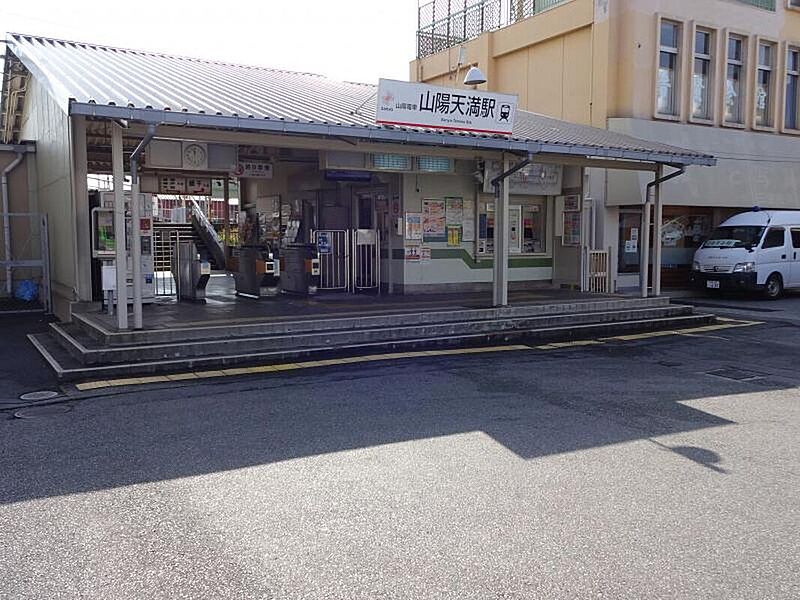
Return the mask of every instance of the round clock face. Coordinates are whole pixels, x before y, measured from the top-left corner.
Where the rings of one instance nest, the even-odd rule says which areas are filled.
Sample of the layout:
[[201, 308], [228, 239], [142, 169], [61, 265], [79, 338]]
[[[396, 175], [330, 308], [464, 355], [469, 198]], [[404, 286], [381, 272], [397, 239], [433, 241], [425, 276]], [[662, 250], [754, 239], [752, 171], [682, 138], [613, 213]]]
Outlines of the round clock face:
[[184, 157], [185, 163], [189, 166], [197, 168], [205, 166], [206, 160], [206, 151], [200, 144], [189, 144], [184, 149]]

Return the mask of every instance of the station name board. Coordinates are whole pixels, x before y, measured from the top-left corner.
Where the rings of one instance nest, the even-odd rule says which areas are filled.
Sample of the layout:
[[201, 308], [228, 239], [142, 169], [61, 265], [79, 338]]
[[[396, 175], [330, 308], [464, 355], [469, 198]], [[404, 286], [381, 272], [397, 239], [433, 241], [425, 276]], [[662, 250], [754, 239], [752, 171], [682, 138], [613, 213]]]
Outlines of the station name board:
[[500, 94], [467, 89], [457, 89], [385, 79], [379, 80], [376, 115], [376, 124], [452, 130], [488, 134], [511, 135], [517, 106], [517, 97], [513, 95]]

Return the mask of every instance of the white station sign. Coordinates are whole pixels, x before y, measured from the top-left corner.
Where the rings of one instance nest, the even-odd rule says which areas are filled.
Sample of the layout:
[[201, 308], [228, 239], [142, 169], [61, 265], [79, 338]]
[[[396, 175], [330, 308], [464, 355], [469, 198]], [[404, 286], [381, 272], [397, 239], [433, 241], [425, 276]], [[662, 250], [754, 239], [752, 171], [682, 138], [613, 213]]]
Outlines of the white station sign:
[[470, 89], [454, 89], [417, 83], [380, 79], [378, 89], [376, 120], [378, 124], [452, 130], [488, 134], [511, 135], [517, 106], [517, 96], [479, 91]]

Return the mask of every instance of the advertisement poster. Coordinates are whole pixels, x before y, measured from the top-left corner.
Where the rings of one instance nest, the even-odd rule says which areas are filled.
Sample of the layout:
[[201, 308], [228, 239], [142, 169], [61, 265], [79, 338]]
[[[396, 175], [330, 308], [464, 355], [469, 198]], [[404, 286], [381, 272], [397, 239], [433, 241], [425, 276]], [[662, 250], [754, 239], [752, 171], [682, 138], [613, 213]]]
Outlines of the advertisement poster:
[[475, 241], [475, 204], [473, 200], [463, 200], [463, 207], [462, 237], [462, 241], [467, 242]]
[[422, 203], [422, 219], [423, 239], [426, 241], [447, 241], [446, 220], [446, 206], [444, 200], [426, 199]]
[[564, 197], [564, 211], [570, 212], [581, 211], [581, 199], [580, 195], [572, 194]]
[[432, 252], [430, 247], [426, 247], [422, 246], [424, 247], [420, 247], [420, 251], [419, 258], [420, 262], [430, 262], [432, 257]]
[[447, 240], [448, 246], [459, 246], [461, 242], [461, 227], [457, 226], [449, 225], [447, 228]]
[[462, 198], [450, 197], [445, 199], [446, 203], [446, 224], [449, 226], [461, 226], [463, 222], [463, 202]]
[[422, 213], [406, 213], [405, 220], [405, 239], [410, 240], [417, 240], [421, 241], [423, 239], [422, 224]]
[[581, 212], [563, 212], [563, 230], [562, 243], [565, 245], [579, 245], [581, 241]]
[[420, 245], [405, 245], [405, 260], [412, 262], [418, 262], [420, 259]]

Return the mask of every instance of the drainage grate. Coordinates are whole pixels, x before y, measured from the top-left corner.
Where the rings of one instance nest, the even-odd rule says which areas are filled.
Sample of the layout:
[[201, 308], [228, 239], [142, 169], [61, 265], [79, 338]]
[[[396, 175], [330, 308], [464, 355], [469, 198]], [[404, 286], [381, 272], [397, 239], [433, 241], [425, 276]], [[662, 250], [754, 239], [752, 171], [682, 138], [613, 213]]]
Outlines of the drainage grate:
[[56, 397], [60, 395], [59, 392], [48, 390], [44, 390], [42, 391], [38, 391], [26, 393], [21, 395], [20, 399], [24, 401], [31, 402], [42, 401], [51, 399]]
[[735, 368], [721, 368], [705, 372], [706, 374], [727, 379], [739, 381], [750, 381], [762, 378], [766, 374]]

